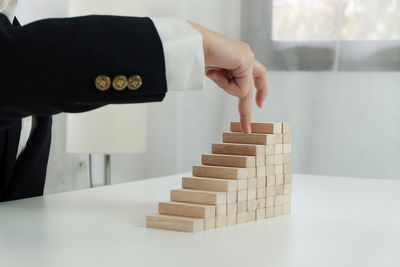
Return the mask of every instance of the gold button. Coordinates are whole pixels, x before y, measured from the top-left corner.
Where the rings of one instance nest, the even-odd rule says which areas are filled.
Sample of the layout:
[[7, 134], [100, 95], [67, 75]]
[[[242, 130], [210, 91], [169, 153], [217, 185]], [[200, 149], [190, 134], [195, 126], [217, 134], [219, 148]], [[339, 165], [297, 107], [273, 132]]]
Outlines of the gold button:
[[98, 90], [102, 91], [105, 91], [109, 89], [111, 85], [111, 81], [109, 77], [105, 75], [100, 75], [96, 77], [95, 82], [95, 86]]
[[127, 87], [128, 81], [126, 76], [122, 75], [117, 75], [113, 80], [112, 85], [115, 90], [119, 91], [123, 90]]
[[140, 88], [141, 87], [143, 83], [142, 78], [138, 75], [134, 75], [129, 77], [128, 85], [128, 89], [132, 90], [136, 90]]

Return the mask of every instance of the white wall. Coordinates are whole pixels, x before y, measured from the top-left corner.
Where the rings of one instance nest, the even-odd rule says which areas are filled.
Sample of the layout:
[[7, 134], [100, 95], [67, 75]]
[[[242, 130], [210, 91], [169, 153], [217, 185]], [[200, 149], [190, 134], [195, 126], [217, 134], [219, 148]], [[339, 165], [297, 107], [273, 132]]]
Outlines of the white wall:
[[[255, 109], [254, 116], [255, 121], [291, 121], [294, 126], [294, 171], [303, 173], [388, 178], [400, 178], [400, 119], [399, 92], [400, 74], [394, 73], [365, 73], [275, 72], [269, 74], [270, 84], [270, 94], [265, 108], [261, 111]], [[201, 153], [209, 152], [211, 142], [220, 140], [221, 132], [227, 128], [229, 121], [238, 119], [236, 108], [236, 99], [227, 95], [207, 80], [205, 90], [201, 92], [169, 93], [163, 103], [148, 104], [148, 152], [142, 155], [112, 156], [112, 179], [114, 183], [165, 175], [190, 170], [192, 165], [199, 162]], [[224, 0], [190, 1], [167, 1], [159, 2], [151, 0], [150, 12], [156, 16], [183, 16], [234, 38], [240, 38], [240, 0], [231, 1], [228, 6]], [[65, 133], [65, 119], [63, 114], [55, 117], [53, 132], [54, 137], [46, 187], [46, 193], [65, 191], [87, 187], [87, 156], [66, 155], [64, 151]], [[43, 17], [66, 16], [68, 9], [68, 0], [47, 0], [35, 1], [21, 0], [18, 12], [20, 19], [23, 23]], [[100, 180], [101, 165], [98, 158], [95, 158], [96, 176]]]

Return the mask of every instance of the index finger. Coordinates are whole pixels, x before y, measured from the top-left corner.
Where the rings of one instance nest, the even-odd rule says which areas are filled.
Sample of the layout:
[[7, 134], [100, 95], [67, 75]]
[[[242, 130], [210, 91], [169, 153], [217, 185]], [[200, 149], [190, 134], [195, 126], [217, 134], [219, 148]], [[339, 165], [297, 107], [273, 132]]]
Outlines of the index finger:
[[251, 121], [252, 104], [253, 92], [253, 87], [251, 82], [251, 86], [249, 90], [247, 95], [244, 97], [239, 99], [238, 107], [240, 116], [240, 122], [241, 128], [244, 133], [251, 133], [251, 125], [250, 127]]

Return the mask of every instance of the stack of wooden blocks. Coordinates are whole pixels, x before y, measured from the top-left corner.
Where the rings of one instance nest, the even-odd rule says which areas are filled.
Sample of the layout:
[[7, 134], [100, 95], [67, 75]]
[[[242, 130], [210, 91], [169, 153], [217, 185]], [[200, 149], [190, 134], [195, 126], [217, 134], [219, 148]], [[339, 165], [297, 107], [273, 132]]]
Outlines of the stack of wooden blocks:
[[212, 154], [202, 155], [202, 166], [193, 166], [191, 177], [182, 177], [182, 189], [171, 190], [171, 201], [159, 203], [159, 214], [147, 216], [147, 227], [160, 229], [190, 232], [195, 232], [288, 214], [290, 213], [291, 205], [292, 178], [291, 167], [291, 126], [286, 123], [251, 123], [251, 134], [241, 133], [239, 122], [232, 122], [230, 126], [231, 132], [223, 133], [223, 143], [212, 143]]

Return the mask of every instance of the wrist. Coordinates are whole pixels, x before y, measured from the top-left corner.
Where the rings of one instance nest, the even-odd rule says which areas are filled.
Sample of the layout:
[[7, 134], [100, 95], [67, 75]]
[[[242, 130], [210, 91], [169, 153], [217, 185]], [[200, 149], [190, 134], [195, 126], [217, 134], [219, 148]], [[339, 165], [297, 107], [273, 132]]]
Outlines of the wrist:
[[209, 34], [207, 33], [211, 32], [206, 28], [196, 23], [187, 20], [188, 24], [190, 25], [202, 35], [203, 45], [203, 50], [206, 63], [210, 52], [209, 38]]

